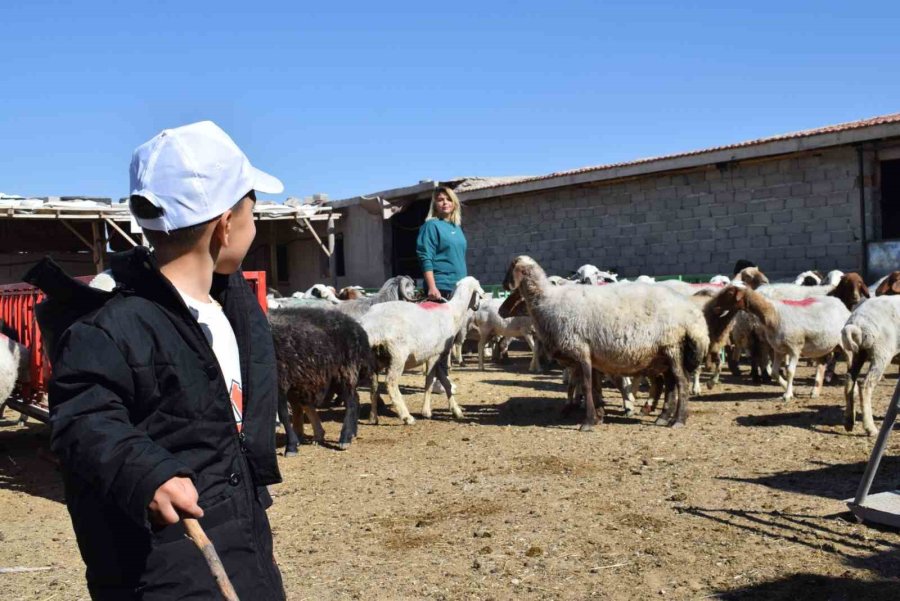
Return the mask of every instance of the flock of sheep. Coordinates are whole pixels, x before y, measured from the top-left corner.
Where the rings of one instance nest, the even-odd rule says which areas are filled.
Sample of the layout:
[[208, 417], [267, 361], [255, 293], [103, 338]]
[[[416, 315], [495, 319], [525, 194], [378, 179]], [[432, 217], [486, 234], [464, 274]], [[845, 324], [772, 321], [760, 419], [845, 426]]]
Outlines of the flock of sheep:
[[[316, 441], [324, 443], [324, 431], [315, 410], [336, 401], [347, 408], [338, 446], [345, 449], [356, 435], [359, 410], [358, 384], [371, 382], [371, 421], [376, 424], [382, 400], [379, 381], [383, 378], [391, 405], [404, 425], [415, 422], [400, 391], [399, 380], [403, 372], [423, 365], [425, 378], [422, 418], [430, 419], [432, 391], [443, 391], [455, 419], [463, 418], [449, 374], [452, 356], [461, 361], [461, 346], [467, 339], [477, 341], [479, 366], [483, 370], [486, 347], [494, 341], [494, 356], [502, 353], [511, 338], [522, 338], [532, 349], [531, 371], [540, 371], [542, 358], [563, 366], [569, 410], [584, 404], [583, 430], [591, 430], [603, 417], [601, 383], [608, 378], [620, 390], [626, 414], [634, 411], [636, 378], [647, 378], [651, 396], [642, 411], [652, 413], [662, 397], [664, 404], [656, 423], [679, 428], [687, 421], [689, 397], [701, 393], [701, 371], [709, 368], [708, 388], [716, 386], [724, 362], [739, 375], [738, 359], [749, 354], [753, 379], [776, 378], [783, 388], [785, 402], [794, 397], [794, 377], [800, 359], [815, 361], [817, 368], [813, 397], [817, 396], [839, 357], [847, 361], [845, 428], [851, 430], [856, 420], [855, 402], [861, 395], [862, 423], [869, 436], [875, 433], [871, 404], [873, 389], [900, 349], [900, 270], [873, 284], [874, 296], [858, 274], [805, 272], [793, 283], [773, 283], [756, 267], [745, 268], [733, 278], [718, 276], [703, 285], [672, 280], [657, 282], [645, 275], [634, 281], [618, 281], [615, 275], [586, 264], [571, 277], [548, 276], [535, 260], [522, 255], [511, 262], [503, 286], [511, 293], [504, 299], [492, 299], [471, 276], [460, 281], [450, 302], [419, 301], [413, 280], [402, 275], [388, 280], [377, 294], [366, 296], [358, 287], [336, 291], [322, 284], [288, 298], [269, 295], [270, 317], [278, 365], [281, 403], [278, 414], [288, 433], [287, 455], [294, 455], [306, 421], [310, 421]], [[867, 361], [871, 364], [860, 391], [860, 372]]]
[[[608, 378], [621, 394], [625, 414], [635, 411], [635, 383], [639, 377], [650, 381], [650, 397], [641, 410], [649, 414], [664, 400], [657, 424], [679, 427], [687, 422], [689, 396], [700, 395], [702, 371], [708, 369], [707, 387], [714, 388], [726, 361], [734, 374], [740, 375], [739, 359], [749, 356], [754, 382], [775, 378], [784, 389], [785, 402], [794, 397], [794, 379], [799, 360], [812, 360], [817, 366], [812, 396], [817, 397], [839, 358], [847, 362], [845, 428], [853, 430], [859, 402], [865, 433], [875, 435], [871, 395], [886, 369], [900, 352], [900, 271], [895, 271], [868, 287], [858, 274], [804, 272], [792, 283], [773, 283], [756, 267], [745, 268], [734, 277], [716, 276], [709, 283], [693, 284], [675, 280], [657, 282], [644, 275], [630, 282], [586, 264], [568, 278], [547, 275], [534, 259], [522, 255], [511, 262], [503, 286], [511, 293], [504, 299], [491, 298], [472, 276], [460, 281], [450, 302], [422, 302], [411, 277], [392, 277], [372, 296], [355, 287], [337, 291], [320, 284], [287, 298], [269, 295], [269, 315], [276, 352], [280, 399], [279, 418], [287, 432], [286, 455], [296, 455], [306, 420], [311, 424], [316, 442], [324, 443], [325, 434], [316, 410], [337, 401], [347, 408], [338, 446], [345, 449], [356, 435], [359, 410], [358, 385], [371, 384], [371, 421], [377, 424], [380, 406], [390, 404], [403, 424], [415, 423], [399, 388], [401, 374], [423, 365], [425, 378], [422, 418], [430, 418], [433, 391], [444, 392], [454, 418], [464, 418], [449, 376], [452, 357], [462, 364], [461, 346], [469, 339], [477, 343], [479, 369], [484, 369], [485, 350], [493, 343], [493, 356], [500, 356], [513, 338], [525, 340], [532, 350], [531, 371], [541, 371], [542, 361], [555, 361], [564, 368], [568, 411], [584, 405], [583, 431], [603, 420], [602, 382]], [[28, 350], [16, 341], [14, 331], [4, 331], [0, 351], [0, 396], [8, 397], [17, 381], [27, 377]], [[387, 402], [380, 397], [382, 379], [388, 394]], [[869, 369], [861, 383], [861, 371], [868, 361]]]

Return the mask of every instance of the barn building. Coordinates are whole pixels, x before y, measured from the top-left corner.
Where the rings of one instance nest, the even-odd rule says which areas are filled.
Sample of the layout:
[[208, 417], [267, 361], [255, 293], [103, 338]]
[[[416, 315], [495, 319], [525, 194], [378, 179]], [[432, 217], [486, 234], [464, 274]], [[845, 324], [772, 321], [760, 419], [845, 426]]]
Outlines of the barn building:
[[[469, 243], [469, 272], [489, 285], [500, 282], [510, 259], [517, 254], [530, 253], [552, 273], [565, 274], [584, 263], [615, 269], [624, 276], [729, 273], [736, 259], [752, 259], [774, 277], [788, 277], [808, 269], [860, 271], [870, 280], [900, 266], [900, 113], [673, 155], [527, 177], [495, 178], [462, 178], [440, 182], [455, 188], [464, 205], [463, 224]], [[372, 286], [395, 274], [420, 275], [414, 252], [415, 235], [427, 211], [431, 192], [438, 182], [427, 180], [418, 184], [331, 202], [330, 206], [341, 214], [347, 244], [341, 249], [346, 260], [342, 282]]]

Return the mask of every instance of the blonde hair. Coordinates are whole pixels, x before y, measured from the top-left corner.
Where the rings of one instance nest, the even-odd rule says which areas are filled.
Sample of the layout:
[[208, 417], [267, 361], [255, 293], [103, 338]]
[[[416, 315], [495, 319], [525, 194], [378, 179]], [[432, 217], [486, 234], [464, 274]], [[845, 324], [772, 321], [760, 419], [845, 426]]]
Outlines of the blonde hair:
[[438, 195], [442, 193], [446, 194], [453, 204], [453, 209], [446, 220], [457, 226], [461, 226], [461, 205], [457, 196], [453, 190], [447, 187], [441, 186], [434, 189], [426, 220], [436, 219], [438, 218], [434, 213], [434, 206]]

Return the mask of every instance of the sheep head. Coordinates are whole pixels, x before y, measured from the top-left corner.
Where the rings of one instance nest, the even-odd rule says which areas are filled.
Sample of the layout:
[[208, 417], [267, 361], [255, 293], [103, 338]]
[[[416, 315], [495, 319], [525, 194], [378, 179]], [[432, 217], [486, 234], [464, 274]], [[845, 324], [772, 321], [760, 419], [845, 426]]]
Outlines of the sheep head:
[[793, 282], [795, 285], [810, 286], [817, 286], [821, 284], [824, 276], [818, 270], [812, 270], [810, 271], [805, 271], [799, 274]]
[[742, 282], [754, 290], [764, 284], [768, 284], [769, 281], [765, 274], [756, 267], [746, 267], [739, 272], [731, 281], [735, 283]]
[[338, 293], [337, 298], [340, 300], [356, 300], [364, 297], [365, 296], [364, 292], [362, 288], [357, 286], [349, 286], [341, 289]]
[[515, 290], [519, 285], [522, 279], [536, 270], [540, 268], [537, 263], [530, 257], [523, 255], [515, 258], [511, 263], [504, 279], [503, 286], [504, 290], [511, 291]]
[[713, 299], [709, 301], [712, 313], [720, 318], [726, 317], [729, 312], [739, 310], [746, 310], [748, 306], [748, 287], [742, 283], [728, 285], [720, 292]]
[[832, 286], [835, 286], [839, 283], [840, 279], [844, 274], [844, 272], [837, 270], [829, 271], [825, 277], [825, 283]]
[[834, 296], [843, 302], [848, 309], [852, 311], [855, 306], [865, 298], [870, 298], [870, 293], [868, 288], [862, 278], [856, 273], [849, 273], [842, 276], [833, 290], [829, 292], [829, 296]]
[[876, 296], [889, 295], [896, 295], [900, 294], [900, 271], [894, 271], [879, 285], [875, 292]]
[[516, 289], [511, 292], [498, 309], [499, 316], [505, 319], [511, 317], [524, 316], [528, 315], [526, 304], [520, 290]]
[[459, 281], [456, 285], [454, 293], [454, 298], [461, 294], [468, 295], [468, 304], [467, 309], [477, 311], [481, 304], [483, 299], [488, 296], [481, 286], [477, 279], [471, 276], [467, 276]]
[[398, 299], [413, 302], [419, 301], [419, 295], [413, 279], [407, 276], [400, 276], [398, 283]]

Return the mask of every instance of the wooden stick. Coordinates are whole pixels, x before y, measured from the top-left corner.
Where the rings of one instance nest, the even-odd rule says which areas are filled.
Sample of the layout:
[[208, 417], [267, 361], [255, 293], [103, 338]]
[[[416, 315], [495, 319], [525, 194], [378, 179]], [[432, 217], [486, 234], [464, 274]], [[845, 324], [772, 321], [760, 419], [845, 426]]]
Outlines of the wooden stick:
[[47, 571], [51, 570], [53, 566], [41, 567], [27, 567], [17, 566], [15, 567], [0, 567], [0, 574], [25, 573]]
[[202, 553], [226, 601], [240, 601], [233, 587], [221, 561], [212, 543], [208, 538], [197, 520], [192, 518], [183, 518], [184, 526], [188, 536], [195, 544]]

